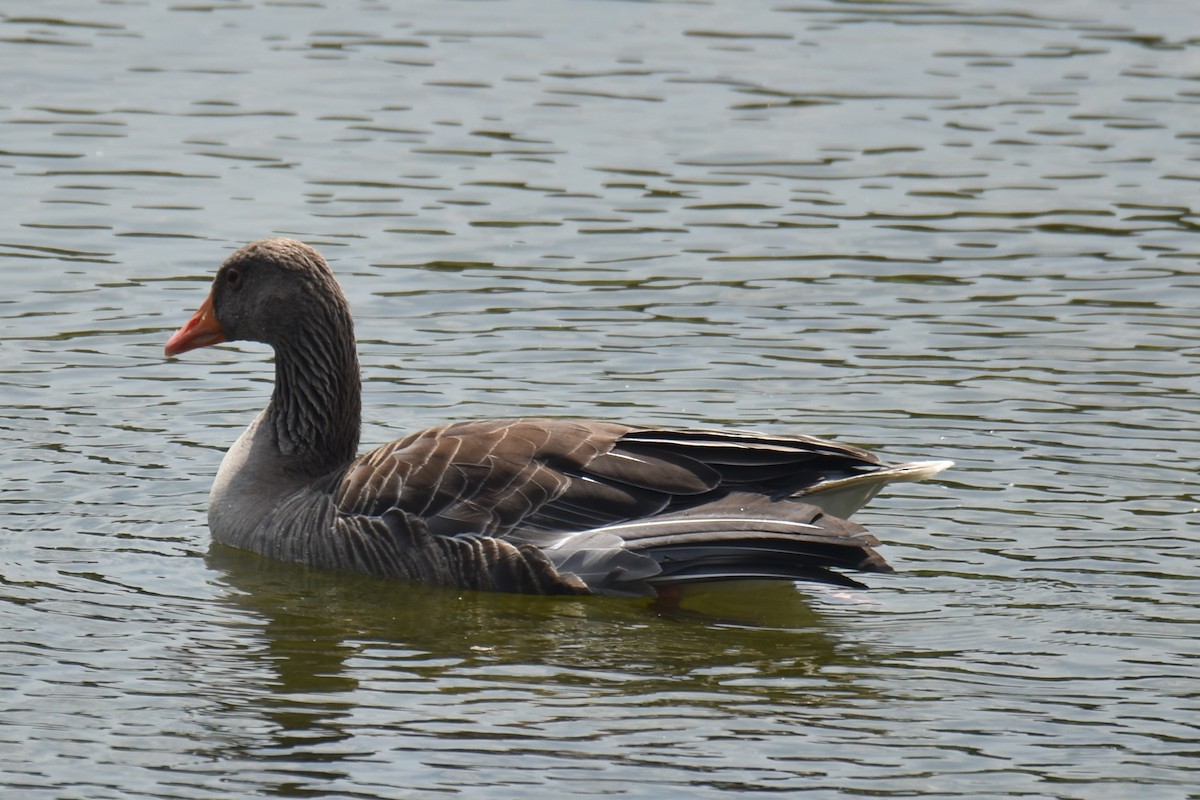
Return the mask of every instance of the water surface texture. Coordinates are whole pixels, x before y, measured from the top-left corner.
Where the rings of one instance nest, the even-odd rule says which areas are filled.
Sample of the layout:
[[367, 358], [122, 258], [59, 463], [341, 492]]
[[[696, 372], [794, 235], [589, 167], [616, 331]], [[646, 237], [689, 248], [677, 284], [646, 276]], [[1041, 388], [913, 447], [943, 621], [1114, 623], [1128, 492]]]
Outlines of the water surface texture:
[[[1200, 19], [1191, 0], [867, 2], [193, 2], [165, 3], [6, 0], [0, 14], [0, 442], [0, 785], [6, 798], [452, 797], [843, 797], [1155, 799], [1200, 798], [1200, 547], [1196, 536], [1200, 337]], [[162, 344], [202, 300], [213, 269], [237, 245], [269, 234], [298, 236], [326, 252], [356, 311], [366, 385], [367, 446], [441, 420], [533, 413], [806, 432], [874, 447], [891, 459], [954, 458], [943, 483], [897, 486], [862, 513], [898, 570], [863, 591], [781, 586], [699, 596], [683, 613], [660, 614], [640, 603], [473, 595], [308, 572], [209, 547], [204, 502], [223, 451], [264, 403], [272, 375], [265, 347], [236, 344], [164, 360]]]

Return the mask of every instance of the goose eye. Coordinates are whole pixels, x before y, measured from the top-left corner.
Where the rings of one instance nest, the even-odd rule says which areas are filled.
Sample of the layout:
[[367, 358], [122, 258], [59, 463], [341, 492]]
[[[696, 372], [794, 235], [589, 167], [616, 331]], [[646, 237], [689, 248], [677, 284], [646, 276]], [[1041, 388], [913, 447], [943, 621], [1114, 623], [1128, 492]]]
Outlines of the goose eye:
[[242, 283], [242, 277], [240, 272], [236, 269], [230, 269], [226, 271], [225, 277], [225, 281], [228, 286], [235, 289], [239, 288]]

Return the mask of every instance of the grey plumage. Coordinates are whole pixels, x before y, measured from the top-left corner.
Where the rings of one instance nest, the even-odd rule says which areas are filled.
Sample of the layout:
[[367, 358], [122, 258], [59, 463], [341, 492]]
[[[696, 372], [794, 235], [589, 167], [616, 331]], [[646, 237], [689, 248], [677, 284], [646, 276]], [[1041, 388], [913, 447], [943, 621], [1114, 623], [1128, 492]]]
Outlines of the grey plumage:
[[276, 350], [276, 384], [270, 403], [226, 455], [210, 496], [210, 527], [215, 540], [284, 560], [462, 588], [554, 594], [649, 595], [662, 586], [727, 579], [770, 578], [860, 585], [837, 570], [892, 571], [874, 548], [879, 541], [846, 518], [888, 482], [925, 479], [950, 465], [947, 461], [888, 466], [866, 450], [809, 437], [712, 430], [660, 430], [599, 421], [524, 418], [452, 423], [413, 434], [355, 458], [360, 424], [360, 380], [351, 319], [344, 297], [319, 253], [293, 240], [273, 239], [250, 244], [226, 260], [203, 307], [167, 344], [168, 356], [229, 339], [264, 341]]

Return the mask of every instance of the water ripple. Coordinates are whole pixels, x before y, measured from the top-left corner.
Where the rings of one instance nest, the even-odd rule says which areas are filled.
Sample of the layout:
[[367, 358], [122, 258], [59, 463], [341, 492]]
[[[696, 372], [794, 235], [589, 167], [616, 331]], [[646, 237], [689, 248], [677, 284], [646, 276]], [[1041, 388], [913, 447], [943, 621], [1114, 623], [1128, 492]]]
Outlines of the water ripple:
[[[0, 232], [0, 437], [9, 459], [0, 491], [5, 546], [0, 565], [0, 785], [22, 797], [437, 796], [510, 797], [516, 792], [705, 798], [765, 791], [817, 797], [1062, 798], [1191, 797], [1195, 756], [1197, 421], [1196, 141], [1193, 11], [1186, 3], [789, 4], [528, 3], [379, 5], [190, 3], [160, 8], [69, 3], [50, 10], [21, 0], [0, 14], [0, 65], [12, 84], [0, 104], [0, 164], [9, 212]], [[675, 615], [635, 604], [477, 596], [305, 572], [209, 546], [203, 503], [222, 452], [264, 403], [272, 373], [265, 347], [233, 344], [166, 363], [161, 345], [201, 300], [216, 262], [241, 243], [270, 233], [299, 236], [326, 252], [354, 305], [364, 367], [368, 444], [448, 419], [531, 413], [804, 431], [878, 448], [888, 456], [955, 458], [944, 483], [897, 488], [862, 513], [898, 570], [866, 591], [740, 587], [695, 596]]]

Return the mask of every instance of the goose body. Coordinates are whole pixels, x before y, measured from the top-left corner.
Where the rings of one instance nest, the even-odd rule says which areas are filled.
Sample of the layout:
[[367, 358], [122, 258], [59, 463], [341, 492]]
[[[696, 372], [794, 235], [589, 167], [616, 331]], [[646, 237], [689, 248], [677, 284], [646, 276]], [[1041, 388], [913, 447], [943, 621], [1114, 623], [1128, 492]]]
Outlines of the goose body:
[[353, 327], [346, 299], [318, 252], [294, 239], [267, 239], [248, 245], [230, 256], [218, 272], [208, 299], [165, 346], [168, 357], [223, 341], [256, 340], [274, 347], [276, 379], [270, 403], [227, 452], [209, 498], [209, 527], [215, 541], [281, 560], [462, 588], [550, 594], [653, 595], [663, 587], [730, 579], [782, 579], [860, 585], [836, 569], [891, 572], [874, 548], [879, 541], [846, 518], [890, 482], [924, 480], [951, 465], [944, 460], [890, 466], [866, 450], [810, 437], [710, 430], [665, 430], [600, 421], [524, 418], [460, 422], [421, 431], [358, 456], [361, 386]]

